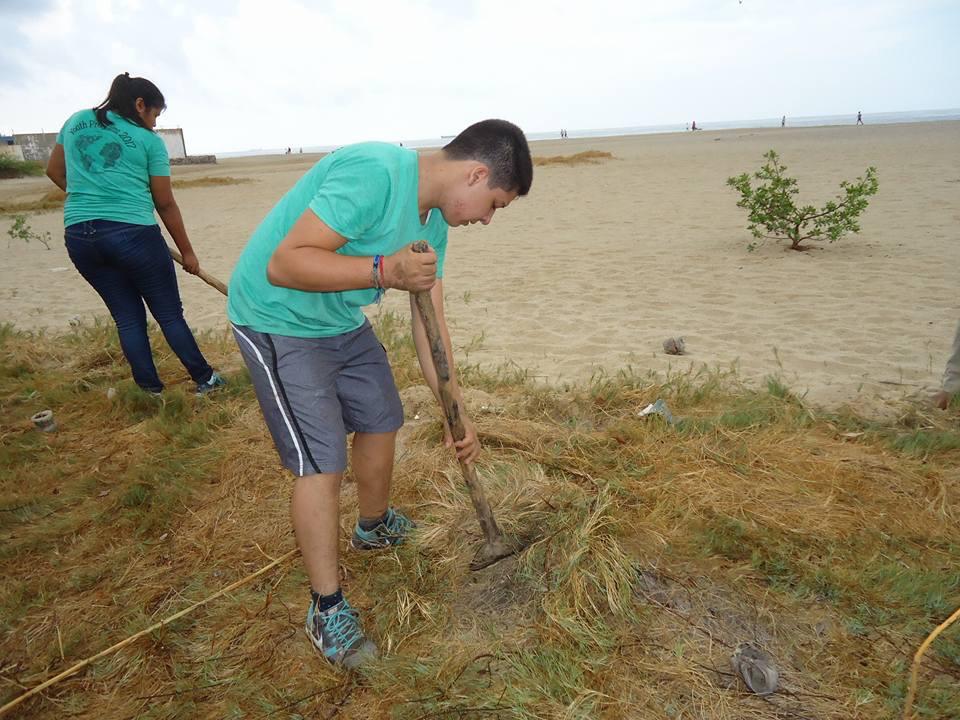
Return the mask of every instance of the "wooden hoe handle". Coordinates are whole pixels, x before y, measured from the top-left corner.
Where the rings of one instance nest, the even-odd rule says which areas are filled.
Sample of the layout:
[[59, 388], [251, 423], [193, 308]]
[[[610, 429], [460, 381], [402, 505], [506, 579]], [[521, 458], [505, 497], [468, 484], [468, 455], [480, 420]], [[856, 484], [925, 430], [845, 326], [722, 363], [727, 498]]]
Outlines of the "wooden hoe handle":
[[[429, 290], [412, 293], [421, 318], [425, 327], [437, 376], [443, 411], [455, 441], [463, 440], [466, 433], [460, 412], [459, 404], [452, 394], [450, 368]], [[502, 536], [478, 479], [473, 465], [461, 461], [460, 466], [472, 500], [481, 528], [484, 533], [488, 546], [501, 540]], [[426, 241], [420, 240], [413, 244], [413, 252], [426, 252], [430, 249]]]
[[[226, 297], [228, 293], [227, 286], [220, 280], [201, 269], [197, 275], [209, 285], [221, 292]], [[183, 266], [183, 261], [182, 256], [177, 249], [168, 245], [168, 249], [172, 257], [179, 265]]]

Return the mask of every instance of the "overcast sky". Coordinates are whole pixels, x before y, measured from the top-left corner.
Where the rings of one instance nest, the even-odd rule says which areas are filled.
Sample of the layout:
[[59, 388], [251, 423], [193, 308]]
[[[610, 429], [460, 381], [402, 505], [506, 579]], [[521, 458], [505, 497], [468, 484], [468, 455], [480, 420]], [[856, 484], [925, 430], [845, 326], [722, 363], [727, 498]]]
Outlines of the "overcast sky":
[[339, 144], [367, 139], [412, 139], [454, 134], [473, 121], [489, 117], [508, 118], [529, 132], [723, 120], [960, 107], [960, 3], [955, 0], [802, 0], [582, 0], [575, 2], [528, 0], [314, 0], [191, 0], [0, 0], [0, 132], [56, 131], [72, 112], [101, 102], [115, 74], [125, 71], [154, 80], [168, 100], [160, 127], [183, 127], [188, 153]]

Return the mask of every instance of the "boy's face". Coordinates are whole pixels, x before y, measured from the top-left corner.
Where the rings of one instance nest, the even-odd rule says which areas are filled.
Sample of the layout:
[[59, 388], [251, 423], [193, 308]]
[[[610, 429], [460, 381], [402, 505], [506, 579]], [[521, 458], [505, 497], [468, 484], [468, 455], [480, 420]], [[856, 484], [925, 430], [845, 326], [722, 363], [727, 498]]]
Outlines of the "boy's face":
[[489, 224], [496, 210], [507, 207], [517, 196], [517, 191], [507, 191], [501, 188], [489, 188], [489, 171], [485, 165], [478, 163], [470, 167], [460, 183], [459, 181], [448, 193], [446, 200], [440, 210], [449, 226], [461, 226], [479, 222], [484, 225]]

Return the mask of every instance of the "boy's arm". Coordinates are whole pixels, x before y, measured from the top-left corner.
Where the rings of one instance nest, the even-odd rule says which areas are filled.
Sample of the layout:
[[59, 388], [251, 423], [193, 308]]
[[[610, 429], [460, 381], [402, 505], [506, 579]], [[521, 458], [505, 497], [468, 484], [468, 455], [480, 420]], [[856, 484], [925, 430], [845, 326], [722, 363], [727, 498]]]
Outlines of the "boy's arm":
[[[459, 407], [466, 435], [461, 441], [454, 443], [448, 425], [444, 423], [445, 446], [450, 447], [455, 445], [458, 459], [464, 462], [471, 463], [476, 460], [480, 452], [481, 446], [476, 434], [476, 430], [466, 411], [461, 390], [458, 383], [451, 342], [445, 319], [442, 280], [438, 280], [430, 292], [441, 336], [450, 370], [450, 390]], [[425, 379], [438, 401], [442, 406], [437, 375], [423, 321], [417, 308], [413, 294], [410, 294], [410, 301], [414, 341], [420, 366]]]
[[[331, 228], [311, 210], [307, 208], [275, 250], [268, 264], [267, 277], [271, 284], [292, 289], [317, 292], [333, 292], [374, 287], [372, 258], [342, 255], [335, 252], [348, 241]], [[437, 259], [434, 253], [415, 253], [408, 247], [384, 259], [384, 287], [407, 290], [412, 292], [429, 289], [435, 281]]]

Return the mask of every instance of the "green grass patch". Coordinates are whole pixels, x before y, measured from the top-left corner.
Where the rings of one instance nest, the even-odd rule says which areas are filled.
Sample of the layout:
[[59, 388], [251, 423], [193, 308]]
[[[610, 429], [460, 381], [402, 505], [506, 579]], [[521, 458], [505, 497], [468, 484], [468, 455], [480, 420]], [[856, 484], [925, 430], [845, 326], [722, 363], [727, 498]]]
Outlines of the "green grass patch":
[[20, 160], [6, 154], [0, 154], [0, 178], [17, 178], [27, 176], [39, 176], [44, 174], [44, 167], [41, 163], [33, 161]]

